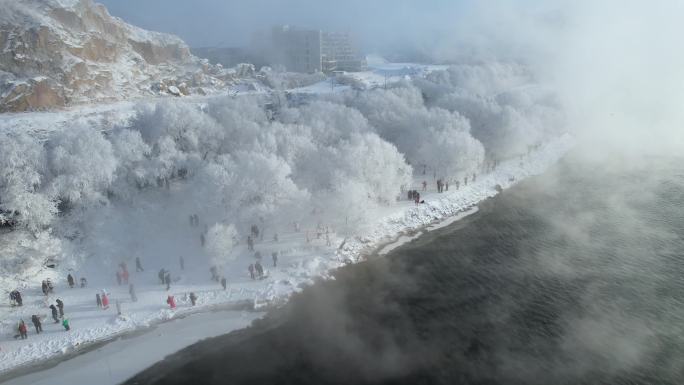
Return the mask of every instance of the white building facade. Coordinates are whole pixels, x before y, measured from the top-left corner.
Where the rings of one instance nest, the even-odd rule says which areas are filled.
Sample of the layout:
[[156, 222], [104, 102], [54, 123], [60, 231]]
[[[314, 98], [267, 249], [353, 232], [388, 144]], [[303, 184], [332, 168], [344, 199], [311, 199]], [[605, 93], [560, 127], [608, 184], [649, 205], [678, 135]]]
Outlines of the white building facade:
[[344, 71], [352, 72], [357, 71], [362, 71], [366, 69], [366, 61], [356, 48], [350, 35], [346, 33], [323, 32], [319, 30], [311, 30], [299, 29], [289, 26], [273, 27], [267, 43], [262, 43], [261, 49], [266, 51], [270, 61], [275, 65], [283, 65], [287, 71], [305, 73]]

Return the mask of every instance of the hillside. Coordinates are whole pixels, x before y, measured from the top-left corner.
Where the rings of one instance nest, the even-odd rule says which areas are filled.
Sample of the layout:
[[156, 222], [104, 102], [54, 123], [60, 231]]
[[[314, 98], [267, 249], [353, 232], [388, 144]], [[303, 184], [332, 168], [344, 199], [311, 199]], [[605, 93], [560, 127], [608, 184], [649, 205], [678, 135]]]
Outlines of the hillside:
[[95, 101], [110, 101], [155, 94], [202, 94], [212, 89], [220, 88], [234, 80], [234, 73], [213, 65], [192, 55], [187, 45], [176, 36], [143, 30], [110, 15], [105, 7], [90, 0], [0, 0], [0, 112], [49, 109]]

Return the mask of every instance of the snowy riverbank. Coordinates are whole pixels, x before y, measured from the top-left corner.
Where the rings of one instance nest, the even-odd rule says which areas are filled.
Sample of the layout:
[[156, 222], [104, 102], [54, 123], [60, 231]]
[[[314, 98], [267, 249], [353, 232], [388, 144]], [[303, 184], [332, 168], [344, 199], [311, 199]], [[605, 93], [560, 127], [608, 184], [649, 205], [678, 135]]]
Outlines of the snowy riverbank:
[[[181, 316], [221, 306], [246, 304], [255, 309], [285, 301], [292, 294], [319, 277], [327, 277], [330, 271], [350, 261], [357, 262], [387, 243], [413, 231], [464, 212], [483, 200], [497, 194], [496, 185], [505, 189], [527, 177], [540, 174], [552, 165], [572, 147], [573, 139], [567, 135], [548, 142], [527, 156], [503, 161], [494, 172], [478, 176], [477, 181], [457, 191], [453, 188], [446, 193], [438, 194], [434, 191], [434, 181], [428, 179], [431, 189], [422, 195], [426, 203], [418, 206], [404, 199], [388, 207], [377, 208], [372, 214], [376, 220], [361, 229], [355, 237], [344, 240], [334, 236], [329, 247], [325, 239], [313, 239], [308, 243], [303, 232], [281, 233], [279, 241], [266, 241], [258, 246], [267, 257], [277, 247], [280, 253], [278, 268], [267, 268], [267, 277], [262, 280], [251, 280], [245, 273], [245, 260], [237, 260], [226, 267], [224, 274], [230, 283], [226, 291], [213, 282], [207, 282], [206, 266], [200, 265], [182, 270], [170, 293], [176, 296], [179, 306], [175, 311], [169, 310], [164, 302], [168, 293], [164, 287], [155, 283], [157, 266], [140, 273], [132, 273], [138, 292], [138, 302], [128, 302], [128, 288], [120, 285], [111, 290], [112, 304], [109, 310], [100, 310], [94, 304], [94, 296], [99, 287], [68, 289], [62, 282], [58, 282], [55, 295], [45, 298], [38, 288], [24, 290], [24, 306], [19, 308], [1, 308], [5, 334], [0, 341], [0, 373], [6, 374], [15, 369], [41, 363], [68, 353], [76, 352], [108, 339]], [[13, 340], [13, 326], [21, 317], [30, 325], [30, 314], [45, 314], [46, 306], [57, 298], [62, 299], [73, 328], [68, 332], [44, 318], [44, 333], [36, 335], [30, 331], [28, 340]], [[198, 293], [198, 305], [192, 308], [185, 296], [191, 292]], [[92, 278], [101, 266], [83, 267], [81, 272]], [[123, 316], [117, 316], [113, 304], [118, 299], [123, 305]], [[93, 279], [89, 279], [97, 285], [105, 285]]]
[[4, 384], [11, 385], [91, 384], [114, 385], [122, 382], [167, 356], [200, 340], [217, 336], [248, 326], [252, 321], [264, 314], [259, 312], [224, 311], [208, 312], [164, 323], [142, 334], [117, 338], [108, 343], [89, 352], [72, 357], [53, 366], [48, 362], [24, 375], [9, 380]]

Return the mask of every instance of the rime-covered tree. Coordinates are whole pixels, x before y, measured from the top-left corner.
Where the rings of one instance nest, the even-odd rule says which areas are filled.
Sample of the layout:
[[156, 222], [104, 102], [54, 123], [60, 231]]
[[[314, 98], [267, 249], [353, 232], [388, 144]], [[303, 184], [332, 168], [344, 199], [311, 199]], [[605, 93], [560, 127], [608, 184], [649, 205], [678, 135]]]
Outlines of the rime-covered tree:
[[215, 266], [223, 266], [229, 262], [235, 260], [236, 256], [232, 251], [234, 245], [237, 241], [238, 234], [235, 228], [232, 224], [225, 224], [217, 223], [209, 228], [206, 237], [206, 247], [207, 251], [211, 257], [211, 263]]

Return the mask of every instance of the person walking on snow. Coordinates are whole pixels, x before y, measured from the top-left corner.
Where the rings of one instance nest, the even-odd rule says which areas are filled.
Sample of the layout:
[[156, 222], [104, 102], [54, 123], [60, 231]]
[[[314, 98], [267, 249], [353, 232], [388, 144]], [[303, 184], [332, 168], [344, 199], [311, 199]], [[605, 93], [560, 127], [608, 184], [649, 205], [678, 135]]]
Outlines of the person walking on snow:
[[40, 319], [37, 315], [32, 315], [31, 319], [34, 326], [37, 334], [41, 334], [39, 333], [42, 332], [42, 325]]
[[104, 309], [108, 309], [109, 305], [109, 299], [105, 291], [103, 290], [101, 298], [102, 298], [102, 308]]
[[65, 318], [62, 322], [62, 324], [66, 331], [69, 331], [70, 329], [70, 327], [69, 320]]
[[165, 278], [164, 278], [166, 286], [167, 286], [166, 288], [167, 292], [170, 288], [171, 280], [170, 272], [167, 272]]
[[263, 267], [258, 260], [255, 264], [255, 269], [257, 273], [257, 275], [260, 279], [263, 278]]
[[59, 312], [60, 318], [63, 318], [64, 316], [64, 305], [62, 300], [61, 299], [57, 299], [56, 301]]
[[[278, 254], [277, 252], [274, 252], [272, 253], [273, 267], [275, 267], [277, 266]], [[329, 238], [328, 235], [326, 233], [326, 238], [330, 239]]]
[[248, 268], [250, 275], [251, 279], [254, 280], [255, 278], [255, 269], [254, 264], [250, 264]]
[[96, 293], [96, 301], [98, 308], [102, 308], [102, 301], [99, 293]]
[[134, 285], [132, 284], [130, 284], [129, 287], [129, 292], [131, 299], [132, 302], [137, 302], [137, 298]]
[[141, 262], [140, 257], [136, 257], [136, 272], [143, 272], [144, 270], [141, 264]]
[[129, 282], [129, 273], [126, 268], [125, 270], [122, 271], [122, 278], [123, 284], [128, 284]]
[[74, 280], [73, 276], [70, 274], [68, 274], [67, 280], [70, 288], [73, 288], [75, 283]]
[[55, 322], [53, 323], [59, 323], [58, 311], [55, 305], [50, 305], [50, 308], [52, 312], [52, 316]]
[[115, 303], [117, 311], [117, 315], [121, 316], [120, 315], [122, 314], [121, 309], [121, 304], [119, 300], [117, 300], [119, 299], [115, 300]]
[[10, 299], [15, 302], [17, 306], [21, 306], [23, 305], [23, 301], [21, 295], [21, 293], [17, 290], [15, 290], [10, 293]]
[[84, 277], [83, 276], [80, 280], [80, 286], [81, 288], [85, 288], [87, 285], [87, 279]]
[[167, 303], [170, 307], [170, 309], [175, 309], [176, 307], [176, 305], [175, 300], [173, 295], [169, 295], [167, 298]]
[[22, 319], [19, 324], [18, 329], [20, 335], [22, 339], [27, 339], [27, 327], [23, 320], [24, 319]]
[[191, 292], [190, 295], [190, 299], [193, 307], [194, 306], [196, 305], [197, 297], [194, 292]]
[[227, 286], [227, 282], [225, 277], [222, 277], [221, 280], [221, 284], [223, 288], [223, 290], [226, 290]]
[[122, 282], [122, 276], [121, 272], [117, 270], [116, 275], [117, 285], [119, 285], [120, 286]]
[[158, 278], [160, 279], [162, 286], [165, 282], [165, 273], [166, 273], [165, 269], [162, 268], [159, 272], [158, 274]]
[[427, 187], [427, 183], [428, 182], [424, 181], [422, 183], [422, 191], [426, 191]]

